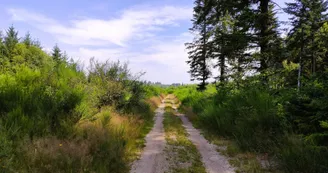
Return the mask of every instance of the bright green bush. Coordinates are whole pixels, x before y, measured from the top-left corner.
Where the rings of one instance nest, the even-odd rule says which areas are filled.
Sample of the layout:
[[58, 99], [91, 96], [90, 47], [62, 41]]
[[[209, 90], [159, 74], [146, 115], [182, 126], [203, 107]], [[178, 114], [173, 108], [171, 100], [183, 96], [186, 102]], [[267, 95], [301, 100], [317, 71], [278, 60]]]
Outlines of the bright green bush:
[[328, 171], [328, 163], [326, 159], [322, 159], [328, 157], [327, 137], [328, 132], [327, 109], [327, 95], [328, 87], [325, 76], [313, 81], [306, 82], [300, 92], [294, 89], [279, 89], [265, 88], [254, 78], [244, 82], [237, 88], [228, 82], [225, 86], [218, 87], [216, 92], [197, 92], [194, 86], [177, 87], [173, 92], [181, 101], [183, 106], [192, 107], [193, 111], [197, 116], [197, 118], [193, 118], [200, 127], [206, 129], [213, 134], [232, 139], [238, 146], [242, 150], [268, 153], [276, 158], [281, 169], [287, 172], [314, 173], [323, 173]]
[[233, 138], [240, 147], [245, 150], [260, 151], [264, 152], [272, 150], [272, 146], [276, 146], [279, 142], [279, 138], [286, 132], [286, 126], [284, 118], [280, 113], [279, 107], [275, 102], [273, 97], [267, 92], [256, 88], [254, 89], [247, 89], [238, 91], [228, 92], [223, 90], [224, 93], [219, 94], [206, 99], [204, 98], [199, 101], [200, 104], [193, 105], [193, 109], [200, 110], [199, 117], [200, 121], [210, 129], [218, 134]]
[[[146, 85], [139, 80], [140, 74], [131, 74], [126, 63], [114, 62], [99, 63], [93, 60], [90, 63], [89, 73], [85, 73], [74, 61], [67, 62], [67, 55], [61, 53], [57, 46], [51, 56], [42, 50], [38, 42], [20, 42], [19, 38], [14, 38], [16, 32], [11, 26], [12, 36], [9, 50], [0, 38], [0, 172], [6, 171], [15, 172], [126, 172], [128, 167], [127, 155], [132, 153], [129, 149], [134, 148], [138, 145], [135, 141], [138, 137], [135, 133], [139, 132], [145, 126], [151, 126], [153, 113], [144, 99], [160, 94], [161, 89]], [[78, 135], [77, 127], [81, 121], [97, 122], [97, 113], [101, 112], [104, 107], [109, 107], [122, 115], [128, 115], [124, 119], [124, 128], [104, 128], [89, 132], [89, 136], [94, 136], [95, 138], [85, 139]], [[61, 147], [62, 143], [68, 147]], [[77, 151], [79, 149], [84, 151]]]

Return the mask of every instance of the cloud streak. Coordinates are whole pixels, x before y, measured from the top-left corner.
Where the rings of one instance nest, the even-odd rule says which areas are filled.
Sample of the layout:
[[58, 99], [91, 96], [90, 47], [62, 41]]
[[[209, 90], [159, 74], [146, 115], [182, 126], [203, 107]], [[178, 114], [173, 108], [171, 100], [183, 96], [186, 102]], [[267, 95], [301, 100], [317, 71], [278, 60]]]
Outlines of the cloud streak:
[[[52, 18], [42, 14], [27, 10], [18, 8], [7, 9], [7, 13], [10, 14], [12, 20], [23, 23], [49, 34], [55, 37], [63, 50], [67, 51], [68, 55], [82, 63], [87, 67], [91, 57], [103, 62], [109, 59], [114, 61], [118, 60], [123, 61], [128, 61], [133, 72], [138, 72], [143, 71], [147, 74], [142, 78], [152, 81], [160, 81], [164, 83], [189, 82], [188, 66], [186, 62], [188, 56], [183, 43], [192, 41], [192, 35], [187, 32], [188, 27], [183, 22], [190, 21], [192, 14], [192, 8], [187, 7], [167, 6], [156, 7], [144, 6], [136, 6], [122, 11], [116, 16], [106, 19], [102, 17], [94, 18], [82, 18], [66, 21]], [[182, 27], [183, 31], [179, 31]]]
[[69, 24], [65, 25], [54, 19], [45, 16], [41, 14], [22, 9], [14, 8], [8, 9], [7, 12], [11, 15], [12, 20], [24, 22], [35, 26], [39, 29], [52, 34], [61, 42], [72, 45], [95, 45], [114, 44], [122, 47], [127, 46], [127, 42], [153, 36], [153, 32], [159, 31], [168, 26], [174, 26], [178, 25], [178, 21], [187, 20], [191, 19], [192, 11], [190, 8], [184, 7], [162, 6], [164, 7], [150, 8], [145, 7], [141, 8], [131, 8], [123, 11], [118, 17], [109, 19], [96, 19], [92, 18], [88, 19], [78, 19], [69, 21]]

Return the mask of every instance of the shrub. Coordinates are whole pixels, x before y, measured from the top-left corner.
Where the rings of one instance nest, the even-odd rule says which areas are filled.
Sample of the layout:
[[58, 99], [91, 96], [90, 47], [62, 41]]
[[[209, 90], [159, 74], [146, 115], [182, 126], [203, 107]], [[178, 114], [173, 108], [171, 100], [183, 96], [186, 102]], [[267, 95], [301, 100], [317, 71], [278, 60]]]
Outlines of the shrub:
[[278, 151], [279, 164], [283, 170], [287, 172], [310, 173], [326, 173], [328, 170], [328, 160], [324, 158], [328, 158], [328, 149], [325, 147], [319, 147], [309, 143], [305, 142], [302, 138], [295, 136], [291, 136], [286, 139], [284, 143]]

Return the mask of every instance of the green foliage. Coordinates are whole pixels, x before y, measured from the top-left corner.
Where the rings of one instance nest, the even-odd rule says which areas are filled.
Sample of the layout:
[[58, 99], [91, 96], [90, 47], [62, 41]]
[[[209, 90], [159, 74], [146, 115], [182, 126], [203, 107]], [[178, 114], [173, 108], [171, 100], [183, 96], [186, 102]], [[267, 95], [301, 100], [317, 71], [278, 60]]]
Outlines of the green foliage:
[[[139, 77], [143, 74], [133, 75], [128, 68], [128, 64], [121, 64], [119, 61], [115, 62], [110, 62], [100, 63], [92, 59], [90, 62], [91, 64], [89, 71], [88, 81], [97, 89], [98, 93], [97, 95], [98, 101], [96, 104], [97, 107], [101, 107], [107, 105], [115, 106], [117, 110], [126, 113], [139, 113], [146, 112], [150, 110], [149, 105], [144, 102], [144, 100], [154, 94], [159, 96], [159, 94], [155, 89], [151, 89], [151, 86], [144, 86], [145, 84], [139, 81]], [[151, 114], [142, 114], [146, 116], [143, 118], [150, 118]]]
[[[198, 92], [194, 86], [188, 86], [176, 88], [173, 91], [181, 101], [183, 106], [192, 107], [197, 116], [195, 123], [208, 131], [212, 134], [231, 139], [244, 151], [250, 151], [258, 153], [268, 153], [277, 156], [279, 167], [287, 172], [301, 172], [308, 173], [317, 172], [322, 173], [327, 171], [328, 165], [325, 159], [328, 150], [327, 137], [327, 94], [326, 75], [322, 73], [322, 77], [313, 79], [315, 81], [308, 81], [301, 91], [297, 94], [296, 90], [274, 89], [268, 89], [262, 86], [260, 80], [256, 78], [249, 79], [243, 83], [239, 89], [234, 88], [235, 84], [229, 83], [223, 87], [218, 87], [218, 92]], [[300, 135], [295, 137], [295, 133]]]
[[205, 0], [195, 0], [195, 4], [193, 17], [192, 22], [193, 20], [193, 26], [189, 29], [193, 32], [198, 34], [196, 35], [200, 35], [194, 39], [192, 43], [185, 43], [188, 50], [189, 59], [187, 62], [191, 68], [189, 72], [192, 80], [200, 81], [201, 82], [198, 86], [198, 89], [202, 91], [206, 89], [207, 81], [210, 78], [211, 74], [209, 63], [207, 62], [211, 55], [210, 46], [208, 42], [211, 32], [209, 28], [208, 21], [210, 8], [212, 8], [212, 4]]
[[[142, 74], [135, 75], [130, 72], [127, 65], [119, 62], [110, 62], [100, 63], [92, 60], [88, 75], [79, 69], [79, 65], [73, 61], [68, 62], [66, 54], [61, 52], [57, 44], [50, 56], [42, 50], [38, 41], [33, 41], [28, 33], [22, 41], [18, 39], [18, 32], [11, 26], [4, 37], [0, 36], [0, 170], [16, 172], [124, 172], [128, 170], [128, 157], [138, 144], [134, 141], [141, 136], [136, 134], [145, 126], [150, 126], [153, 115], [152, 110], [145, 100], [152, 96], [160, 94], [161, 89], [146, 85], [138, 79]], [[109, 106], [118, 111], [129, 116], [124, 125], [115, 127], [109, 127], [112, 117], [109, 111], [101, 113], [100, 118], [96, 116], [105, 106]], [[83, 121], [101, 123], [101, 129], [94, 124], [87, 136], [96, 138], [83, 139], [78, 133], [79, 125]], [[65, 149], [61, 145], [68, 145]], [[77, 151], [79, 148], [84, 151]]]
[[4, 38], [5, 52], [4, 52], [8, 59], [11, 61], [14, 55], [14, 50], [17, 43], [19, 42], [18, 33], [12, 25], [6, 32], [6, 36]]
[[[327, 123], [328, 119], [327, 101], [328, 85], [327, 71], [328, 63], [327, 43], [328, 33], [327, 16], [328, 2], [323, 0], [297, 0], [286, 4], [284, 12], [290, 15], [289, 22], [291, 26], [286, 36], [280, 33], [279, 25], [284, 23], [277, 20], [276, 15], [277, 3], [273, 0], [227, 1], [195, 0], [194, 14], [192, 31], [197, 31], [193, 44], [187, 44], [188, 48], [200, 48], [191, 50], [190, 59], [187, 63], [199, 62], [199, 57], [204, 62], [214, 59], [217, 63], [214, 69], [218, 71], [220, 76], [214, 80], [217, 84], [217, 92], [209, 95], [207, 91], [199, 94], [194, 87], [190, 86], [182, 88], [170, 89], [169, 92], [174, 93], [181, 101], [182, 105], [191, 107], [198, 117], [194, 118], [201, 127], [206, 128], [212, 133], [230, 138], [243, 150], [269, 153], [273, 155], [279, 155], [280, 164], [286, 172], [327, 172], [328, 163], [321, 158], [327, 157], [328, 141]], [[200, 77], [205, 68], [200, 63], [194, 63], [190, 70]], [[208, 50], [207, 56], [202, 56], [203, 50]], [[198, 71], [201, 66], [203, 71]]]
[[182, 104], [192, 106], [194, 112], [198, 113], [199, 119], [206, 127], [218, 134], [234, 138], [239, 146], [244, 150], [261, 151], [268, 151], [273, 146], [277, 145], [279, 137], [283, 135], [286, 128], [284, 117], [281, 116], [280, 107], [276, 103], [273, 96], [268, 92], [259, 88], [245, 88], [241, 90], [230, 90], [227, 88], [220, 88], [217, 94], [211, 94], [205, 95], [201, 93], [192, 94], [187, 97], [183, 98], [180, 90], [176, 92], [178, 97], [182, 99]]
[[319, 147], [308, 143], [298, 137], [290, 136], [285, 141], [284, 145], [278, 152], [279, 163], [283, 170], [287, 172], [316, 173], [324, 173], [328, 171], [328, 163], [327, 159], [323, 159], [328, 157], [328, 149], [325, 147]]
[[292, 95], [290, 99], [285, 106], [286, 110], [286, 115], [289, 120], [290, 121], [295, 132], [305, 135], [305, 139], [319, 146], [328, 146], [328, 137], [327, 130], [325, 127], [325, 123], [328, 118], [328, 106], [327, 108], [328, 100], [328, 89], [326, 73], [323, 73], [321, 77], [308, 80], [298, 95]]

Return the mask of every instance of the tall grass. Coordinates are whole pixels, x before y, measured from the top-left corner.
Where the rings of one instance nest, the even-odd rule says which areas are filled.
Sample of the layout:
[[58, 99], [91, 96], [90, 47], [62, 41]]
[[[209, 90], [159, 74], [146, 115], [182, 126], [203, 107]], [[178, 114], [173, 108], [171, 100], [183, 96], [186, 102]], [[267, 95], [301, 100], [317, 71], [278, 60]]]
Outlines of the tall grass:
[[[140, 74], [131, 74], [126, 63], [108, 61], [103, 63], [91, 60], [88, 74], [84, 73], [77, 63], [72, 61], [68, 62], [65, 56], [55, 58], [47, 54], [35, 45], [26, 45], [22, 43], [16, 43], [12, 57], [0, 51], [0, 172], [128, 172], [130, 162], [138, 157], [137, 153], [143, 146], [143, 138], [150, 129], [152, 125], [154, 110], [162, 89], [147, 85], [139, 80]], [[148, 101], [154, 95], [155, 105]]]
[[[295, 124], [301, 124], [300, 128], [314, 131], [316, 129], [310, 129], [308, 125], [313, 124], [317, 126], [314, 122], [307, 123], [302, 121], [298, 122], [294, 121], [296, 117], [306, 113], [315, 111], [309, 108], [307, 112], [301, 112], [294, 114], [295, 110], [301, 110], [297, 107], [300, 102], [293, 103], [292, 98], [297, 97], [294, 91], [275, 91], [261, 87], [257, 84], [250, 84], [236, 89], [230, 88], [228, 84], [226, 87], [219, 87], [217, 92], [210, 92], [206, 91], [202, 93], [198, 92], [191, 86], [181, 88], [177, 88], [173, 92], [181, 101], [183, 107], [191, 107], [193, 112], [191, 119], [199, 128], [205, 129], [212, 134], [224, 137], [233, 140], [242, 151], [269, 154], [278, 164], [278, 168], [287, 172], [314, 173], [323, 173], [328, 171], [328, 163], [326, 160], [328, 150], [323, 141], [325, 137], [324, 128], [321, 128], [318, 133], [313, 133], [307, 136], [303, 134], [294, 134], [299, 130], [295, 130]], [[308, 107], [322, 103], [323, 99], [310, 105], [308, 104], [312, 102], [302, 103]], [[324, 112], [325, 107], [321, 107], [318, 111]]]

